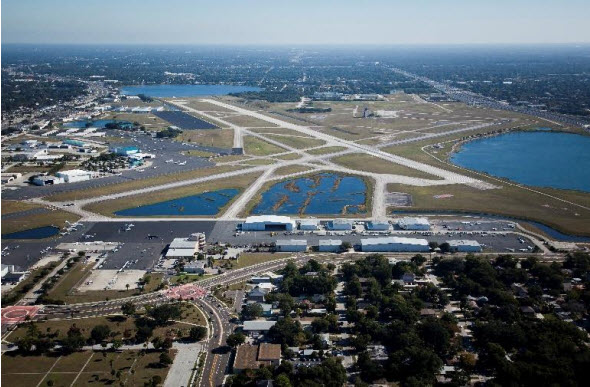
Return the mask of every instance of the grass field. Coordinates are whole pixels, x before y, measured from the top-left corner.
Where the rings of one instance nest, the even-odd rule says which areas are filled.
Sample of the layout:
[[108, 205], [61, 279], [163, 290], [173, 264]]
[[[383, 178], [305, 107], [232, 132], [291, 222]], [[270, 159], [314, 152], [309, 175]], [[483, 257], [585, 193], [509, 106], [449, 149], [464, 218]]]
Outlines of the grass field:
[[[500, 189], [481, 190], [461, 185], [450, 185], [427, 187], [418, 187], [395, 184], [390, 184], [387, 189], [391, 192], [404, 192], [412, 195], [414, 206], [410, 209], [423, 210], [469, 212], [509, 216], [540, 222], [567, 233], [583, 235], [590, 235], [589, 223], [590, 225], [590, 212], [520, 188], [507, 185]], [[436, 199], [432, 196], [442, 194], [453, 194], [452, 198]]]
[[282, 176], [296, 173], [300, 172], [309, 171], [311, 167], [300, 165], [289, 165], [291, 166], [287, 166], [279, 168], [275, 170], [274, 174], [278, 176]]
[[110, 184], [94, 188], [73, 191], [50, 196], [46, 198], [51, 201], [67, 201], [91, 198], [115, 193], [119, 193], [143, 188], [151, 186], [156, 186], [178, 181], [184, 181], [188, 179], [193, 179], [241, 169], [240, 167], [232, 166], [221, 166], [217, 167], [211, 167], [198, 169], [190, 171], [181, 172], [143, 179], [134, 180], [122, 183]]
[[242, 268], [254, 265], [260, 263], [267, 262], [287, 257], [293, 254], [289, 253], [245, 253], [240, 255], [237, 263], [232, 261], [233, 268], [236, 269]]
[[296, 160], [301, 158], [302, 156], [299, 154], [294, 152], [290, 152], [292, 153], [289, 153], [274, 157], [273, 158], [280, 160]]
[[[35, 322], [40, 331], [47, 334], [55, 334], [58, 339], [65, 338], [70, 327], [74, 325], [81, 330], [83, 337], [89, 337], [92, 329], [97, 325], [106, 325], [111, 329], [113, 339], [123, 339], [125, 330], [131, 330], [133, 333], [136, 329], [133, 317], [129, 317], [119, 314], [114, 314], [110, 316], [93, 317], [73, 319], [53, 320]], [[205, 326], [206, 322], [205, 316], [193, 305], [184, 301], [181, 305], [181, 318], [177, 321], [169, 321], [167, 325], [158, 327], [154, 329], [154, 337], [159, 336], [163, 338], [171, 331], [178, 329], [182, 329], [183, 335], [187, 335], [191, 327], [195, 325]], [[5, 339], [10, 342], [14, 342], [21, 338], [26, 336], [28, 328], [26, 324], [20, 326], [8, 335]], [[143, 311], [138, 314], [143, 315]]]
[[348, 148], [337, 146], [330, 146], [326, 147], [308, 150], [307, 153], [311, 155], [321, 155], [334, 153], [345, 150]]
[[331, 161], [346, 167], [357, 170], [382, 174], [392, 174], [408, 176], [427, 179], [439, 180], [439, 178], [433, 175], [411, 168], [397, 164], [372, 156], [365, 154], [354, 153], [341, 156], [331, 159]]
[[253, 136], [244, 136], [244, 147], [245, 153], [249, 155], [260, 156], [264, 156], [284, 152], [284, 149]]
[[19, 212], [39, 208], [43, 208], [43, 205], [27, 202], [18, 201], [12, 200], [2, 200], [1, 203], [2, 214], [7, 214]]
[[[75, 222], [81, 218], [75, 214], [60, 210], [51, 209], [48, 211], [43, 213], [7, 218], [2, 220], [2, 233], [4, 234], [31, 229], [34, 228], [49, 226], [55, 226], [61, 228], [66, 224], [66, 221]], [[4, 200], [2, 203], [2, 211], [4, 214]]]
[[[236, 188], [241, 192], [254, 181], [261, 173], [252, 173], [233, 177], [230, 179], [220, 179], [209, 181], [204, 184], [189, 185], [181, 187], [153, 192], [142, 195], [136, 195], [123, 198], [92, 203], [84, 208], [93, 212], [109, 216], [115, 216], [114, 213], [120, 210], [137, 207], [143, 205], [155, 203], [199, 194], [223, 189]], [[240, 194], [239, 193], [223, 207], [218, 210], [221, 212], [230, 205]]]
[[[174, 139], [178, 141], [197, 144], [206, 146], [210, 146], [228, 149], [233, 147], [233, 143], [234, 133], [233, 129], [225, 128], [223, 129], [197, 130], [186, 130]], [[219, 123], [215, 122], [216, 126]]]
[[[14, 387], [47, 386], [107, 386], [114, 385], [137, 386], [149, 382], [154, 375], [159, 375], [164, 381], [170, 368], [157, 366], [160, 352], [152, 351], [145, 352], [133, 350], [135, 351], [107, 352], [81, 351], [64, 356], [40, 355], [26, 356], [10, 353], [2, 354], [2, 385]], [[173, 359], [176, 351], [170, 351], [170, 355]], [[111, 375], [111, 370], [115, 370], [115, 375]], [[116, 377], [118, 370], [120, 377]]]
[[264, 135], [269, 138], [291, 147], [298, 149], [301, 149], [315, 147], [325, 144], [326, 143], [322, 140], [309, 137], [297, 136], [288, 136], [269, 134], [271, 135]]
[[257, 128], [264, 127], [275, 127], [276, 125], [266, 121], [262, 120], [246, 115], [228, 115], [222, 119], [237, 126], [244, 127], [253, 127]]

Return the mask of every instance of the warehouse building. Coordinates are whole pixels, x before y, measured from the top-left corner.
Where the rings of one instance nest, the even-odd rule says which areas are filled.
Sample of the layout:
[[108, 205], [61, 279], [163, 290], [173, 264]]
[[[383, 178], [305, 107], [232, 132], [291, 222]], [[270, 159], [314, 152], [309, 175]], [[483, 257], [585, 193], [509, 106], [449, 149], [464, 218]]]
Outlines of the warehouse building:
[[88, 171], [77, 169], [69, 170], [57, 172], [56, 176], [63, 179], [66, 183], [70, 183], [89, 180], [97, 176], [97, 173], [92, 171]]
[[348, 219], [335, 219], [333, 220], [328, 222], [327, 227], [328, 225], [328, 229], [333, 230], [342, 230], [344, 231], [353, 229], [353, 221]]
[[382, 220], [380, 221], [371, 221], [367, 222], [366, 227], [367, 230], [374, 231], [387, 231], [390, 229], [390, 225], [388, 221], [386, 220]]
[[242, 231], [293, 231], [296, 226], [294, 221], [289, 217], [284, 216], [268, 215], [264, 215], [260, 216], [251, 216], [247, 217], [245, 222], [242, 225]]
[[115, 154], [123, 156], [127, 156], [138, 153], [140, 152], [139, 148], [134, 146], [128, 146], [124, 147], [118, 147], [111, 149], [111, 152], [115, 153]]
[[204, 261], [193, 261], [195, 262], [188, 263], [184, 265], [184, 272], [188, 273], [197, 274], [204, 274], [205, 270], [206, 262]]
[[377, 238], [361, 239], [361, 247], [363, 252], [426, 252], [430, 251], [429, 245], [427, 240], [414, 238], [394, 237], [383, 237], [381, 238]]
[[307, 231], [311, 231], [318, 230], [320, 226], [320, 221], [317, 219], [303, 219], [299, 221], [299, 229], [302, 230]]
[[319, 244], [318, 251], [323, 252], [339, 252], [341, 248], [342, 242], [342, 240], [336, 239], [323, 239], [319, 241]]
[[474, 240], [450, 240], [446, 242], [450, 245], [451, 251], [460, 252], [482, 252], [482, 247], [478, 242]]
[[275, 244], [276, 251], [281, 252], [302, 252], [307, 250], [307, 240], [298, 240], [290, 239], [288, 240], [277, 240]]
[[430, 225], [429, 221], [425, 218], [419, 217], [406, 217], [398, 219], [397, 223], [400, 228], [404, 230], [412, 230], [425, 231], [430, 230]]
[[276, 323], [276, 321], [256, 320], [251, 320], [247, 321], [244, 321], [243, 326], [243, 331], [251, 336], [256, 337], [269, 331]]

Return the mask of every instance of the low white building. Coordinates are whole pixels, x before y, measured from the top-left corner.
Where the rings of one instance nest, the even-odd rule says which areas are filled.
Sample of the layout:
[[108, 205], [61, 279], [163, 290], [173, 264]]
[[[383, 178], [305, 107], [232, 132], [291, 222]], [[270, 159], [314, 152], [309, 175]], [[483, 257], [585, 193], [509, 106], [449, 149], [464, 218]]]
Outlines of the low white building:
[[307, 240], [300, 240], [290, 239], [288, 240], [277, 240], [275, 244], [276, 250], [279, 252], [301, 252], [307, 250]]
[[363, 252], [426, 252], [430, 251], [427, 239], [425, 239], [398, 237], [384, 237], [380, 238], [373, 238], [361, 239], [361, 247]]
[[243, 331], [250, 335], [255, 336], [268, 332], [276, 323], [276, 321], [258, 320], [252, 320], [248, 321], [244, 321], [243, 326]]
[[247, 217], [245, 222], [242, 223], [242, 231], [292, 231], [296, 228], [296, 224], [291, 218], [286, 216], [268, 215], [264, 215], [260, 216], [251, 216]]
[[203, 274], [205, 271], [206, 262], [204, 261], [193, 261], [195, 262], [188, 263], [184, 265], [184, 272], [188, 273]]
[[63, 179], [66, 183], [70, 183], [89, 180], [97, 176], [97, 173], [92, 171], [88, 171], [77, 169], [72, 170], [62, 171], [56, 173], [56, 176]]
[[430, 224], [427, 218], [420, 217], [404, 217], [397, 220], [397, 223], [400, 228], [404, 230], [410, 230], [425, 231], [430, 230]]
[[303, 219], [299, 221], [299, 228], [300, 230], [311, 231], [318, 230], [320, 227], [320, 221], [317, 219]]
[[374, 231], [387, 231], [390, 229], [390, 225], [389, 221], [385, 220], [380, 220], [378, 221], [371, 221], [367, 222], [366, 227], [367, 230]]
[[35, 176], [32, 181], [33, 184], [39, 186], [51, 185], [60, 184], [64, 183], [64, 179], [62, 178], [50, 175], [38, 175], [40, 176]]
[[461, 252], [482, 252], [482, 247], [478, 242], [474, 240], [450, 240], [446, 242], [449, 244], [452, 251]]
[[345, 231], [354, 229], [353, 228], [353, 221], [348, 219], [335, 219], [333, 220], [328, 222], [328, 229], [333, 230], [341, 230]]
[[320, 241], [319, 239], [318, 251], [323, 252], [339, 252], [341, 248], [342, 242], [342, 240], [336, 239], [321, 239]]

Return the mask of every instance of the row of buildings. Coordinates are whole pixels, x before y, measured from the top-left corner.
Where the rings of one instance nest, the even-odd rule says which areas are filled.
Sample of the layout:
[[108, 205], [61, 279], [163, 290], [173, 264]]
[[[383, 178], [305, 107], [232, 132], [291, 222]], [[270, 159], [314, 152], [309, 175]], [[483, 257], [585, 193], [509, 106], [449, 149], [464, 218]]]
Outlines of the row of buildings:
[[[355, 227], [356, 222], [351, 219], [336, 219], [327, 221], [323, 223], [318, 219], [303, 219], [297, 222], [287, 216], [269, 215], [260, 215], [258, 216], [249, 216], [241, 225], [242, 231], [293, 231], [297, 229], [304, 231], [315, 231], [324, 228], [328, 230], [343, 231], [352, 231]], [[430, 224], [427, 218], [420, 217], [402, 217], [392, 223], [388, 220], [369, 221], [363, 224], [365, 229], [369, 231], [388, 231], [396, 227], [403, 230], [426, 231], [430, 230]]]
[[[364, 252], [430, 252], [429, 242], [425, 239], [393, 236], [388, 237], [368, 238], [361, 239], [360, 246], [360, 250]], [[275, 244], [276, 251], [281, 252], [303, 252], [308, 250], [308, 241], [304, 239], [284, 239], [282, 240], [277, 240]], [[476, 240], [449, 240], [448, 243], [451, 251], [458, 252], [482, 252], [482, 247]], [[318, 241], [318, 251], [323, 252], [340, 252], [343, 248], [343, 241], [338, 239], [323, 239]]]

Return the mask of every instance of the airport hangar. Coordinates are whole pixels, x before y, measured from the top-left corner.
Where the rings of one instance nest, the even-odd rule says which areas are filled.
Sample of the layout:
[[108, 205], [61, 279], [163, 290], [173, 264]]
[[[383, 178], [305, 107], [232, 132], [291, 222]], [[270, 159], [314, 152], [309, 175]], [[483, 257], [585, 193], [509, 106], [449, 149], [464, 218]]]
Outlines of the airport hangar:
[[384, 237], [380, 238], [371, 238], [361, 239], [361, 248], [363, 252], [429, 252], [430, 248], [427, 240], [423, 239], [399, 237]]
[[246, 218], [245, 222], [242, 223], [242, 231], [292, 231], [296, 229], [296, 225], [294, 221], [289, 217], [285, 216], [267, 215], [263, 215], [261, 216], [250, 216]]

